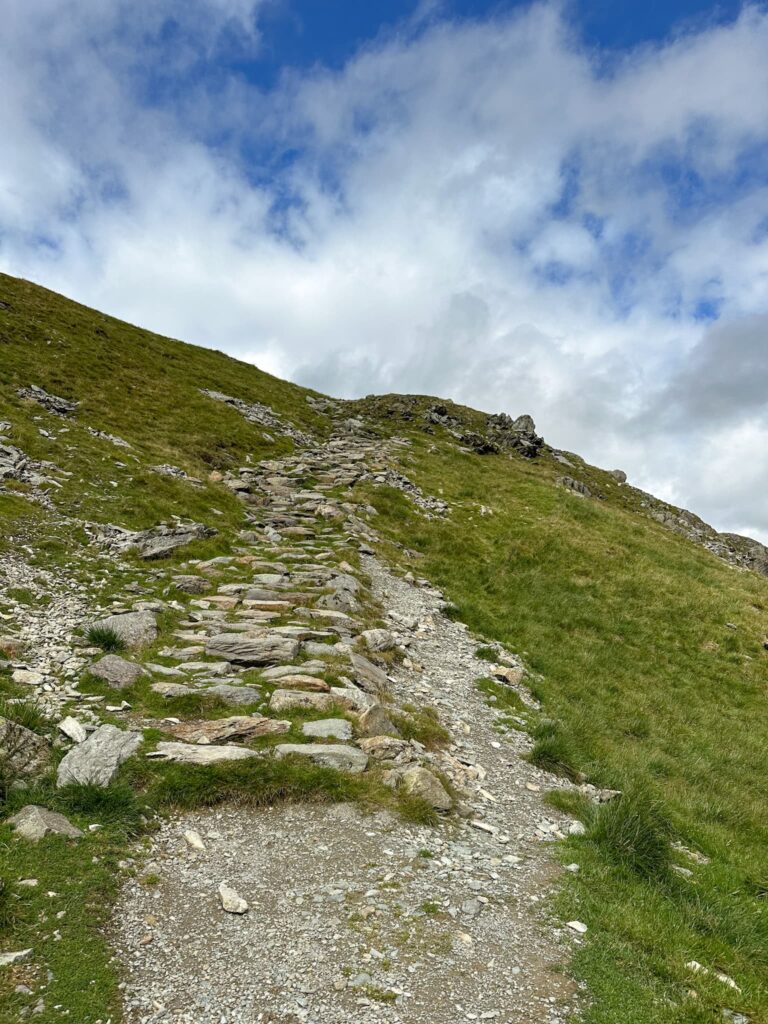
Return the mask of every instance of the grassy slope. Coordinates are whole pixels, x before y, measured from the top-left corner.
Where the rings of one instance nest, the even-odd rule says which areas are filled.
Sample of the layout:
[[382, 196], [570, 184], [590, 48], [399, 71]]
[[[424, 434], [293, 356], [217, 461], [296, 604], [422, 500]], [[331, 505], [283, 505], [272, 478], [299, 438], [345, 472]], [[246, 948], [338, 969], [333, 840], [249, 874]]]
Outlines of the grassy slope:
[[[556, 727], [550, 728], [549, 751], [599, 784], [647, 790], [659, 800], [678, 837], [712, 857], [711, 866], [695, 867], [693, 881], [662, 871], [647, 878], [615, 863], [611, 846], [596, 836], [572, 842], [563, 855], [583, 867], [562, 893], [563, 914], [588, 921], [590, 931], [575, 963], [596, 998], [589, 1014], [593, 1022], [715, 1022], [724, 1006], [748, 1012], [753, 1021], [768, 1021], [768, 927], [766, 920], [768, 825], [764, 781], [768, 731], [764, 636], [768, 603], [768, 580], [734, 570], [648, 519], [641, 507], [642, 496], [590, 467], [565, 470], [545, 457], [531, 464], [517, 457], [462, 455], [441, 428], [424, 435], [417, 401], [414, 419], [385, 418], [390, 400], [360, 405], [389, 430], [414, 437], [413, 457], [407, 472], [430, 493], [441, 493], [457, 507], [448, 521], [425, 521], [396, 490], [371, 491], [381, 532], [423, 554], [412, 566], [441, 584], [472, 628], [506, 642], [540, 675], [534, 685]], [[193, 488], [152, 474], [145, 467], [169, 461], [204, 479], [211, 468], [236, 468], [249, 452], [259, 459], [288, 450], [292, 443], [276, 435], [274, 443], [235, 412], [200, 395], [197, 388], [208, 386], [248, 400], [264, 401], [298, 426], [324, 436], [330, 423], [309, 408], [303, 390], [214, 352], [183, 345], [120, 323], [28, 284], [0, 275], [0, 331], [0, 418], [13, 420], [15, 442], [35, 459], [50, 459], [73, 474], [55, 498], [62, 512], [142, 528], [177, 512], [225, 528], [240, 524], [242, 507], [220, 487]], [[84, 539], [51, 523], [49, 516], [16, 496], [0, 496], [0, 543], [19, 528], [38, 551], [69, 552]], [[75, 419], [66, 423], [15, 397], [16, 387], [33, 383], [82, 402]], [[712, 979], [692, 978], [683, 965], [691, 958], [726, 971], [743, 987], [741, 996]], [[585, 480], [606, 500], [583, 500], [554, 485], [562, 471]], [[119, 449], [86, 434], [85, 424], [130, 440], [140, 466]], [[40, 436], [39, 427], [70, 430], [53, 441]], [[464, 410], [468, 426], [483, 427], [481, 415]], [[93, 886], [110, 887], [108, 873]]]
[[[398, 493], [371, 491], [380, 530], [419, 553], [409, 567], [439, 583], [471, 629], [500, 640], [523, 655], [538, 677], [533, 687], [556, 726], [546, 729], [558, 759], [599, 785], [639, 791], [657, 801], [676, 838], [713, 858], [710, 866], [696, 867], [683, 857], [678, 863], [695, 869], [692, 881], [660, 868], [647, 879], [615, 862], [615, 850], [595, 839], [573, 840], [563, 854], [583, 867], [560, 898], [562, 912], [589, 922], [589, 940], [576, 956], [576, 970], [587, 979], [595, 1001], [587, 1016], [594, 1022], [717, 1021], [724, 1007], [742, 1009], [755, 1021], [768, 1021], [768, 804], [766, 789], [768, 656], [762, 646], [768, 620], [768, 579], [735, 570], [640, 514], [641, 494], [617, 486], [609, 475], [581, 464], [572, 473], [606, 496], [604, 501], [579, 498], [555, 484], [563, 468], [552, 461], [462, 454], [440, 428], [427, 437], [417, 421], [393, 428], [415, 439], [409, 475], [429, 493], [440, 493], [457, 508], [448, 520], [424, 521]], [[684, 963], [693, 959], [734, 976], [744, 991], [741, 996], [714, 979], [693, 978]]]

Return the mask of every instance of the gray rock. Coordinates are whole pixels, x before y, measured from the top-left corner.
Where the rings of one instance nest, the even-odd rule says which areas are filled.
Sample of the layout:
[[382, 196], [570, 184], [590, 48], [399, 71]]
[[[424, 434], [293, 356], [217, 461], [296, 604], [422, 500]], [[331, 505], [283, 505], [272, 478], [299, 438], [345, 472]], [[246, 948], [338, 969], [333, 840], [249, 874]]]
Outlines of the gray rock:
[[57, 775], [57, 787], [65, 786], [72, 783], [105, 787], [111, 782], [121, 764], [136, 752], [141, 744], [142, 738], [141, 733], [124, 731], [112, 725], [102, 725], [92, 733], [87, 740], [69, 751], [59, 765]]
[[168, 731], [178, 739], [188, 743], [226, 743], [236, 741], [244, 741], [270, 735], [287, 733], [291, 727], [291, 722], [258, 716], [240, 716], [197, 722], [184, 722], [168, 727]]
[[15, 815], [8, 819], [8, 823], [12, 825], [16, 833], [29, 840], [35, 842], [49, 834], [59, 834], [74, 838], [82, 836], [82, 831], [72, 824], [61, 814], [37, 805], [27, 805]]
[[449, 811], [452, 806], [451, 798], [437, 777], [427, 769], [419, 766], [415, 766], [407, 770], [402, 777], [401, 786], [408, 794], [423, 799], [434, 808], [441, 811]]
[[388, 688], [389, 684], [386, 674], [369, 660], [361, 655], [353, 653], [351, 657], [355, 680], [362, 689], [371, 694], [380, 695], [384, 694]]
[[0, 480], [5, 479], [18, 479], [28, 464], [27, 458], [21, 450], [13, 446], [0, 444]]
[[385, 708], [377, 704], [363, 712], [359, 717], [358, 724], [360, 734], [366, 737], [371, 737], [383, 735], [388, 735], [396, 737], [400, 736], [399, 731], [390, 718]]
[[22, 782], [29, 780], [43, 773], [49, 767], [51, 755], [50, 744], [46, 738], [23, 726], [9, 719], [0, 717], [0, 761], [13, 781]]
[[376, 652], [389, 650], [395, 647], [396, 643], [395, 639], [391, 632], [385, 629], [376, 628], [365, 630], [360, 634], [364, 639], [369, 650]]
[[58, 727], [61, 732], [75, 743], [83, 743], [87, 738], [87, 731], [80, 721], [71, 716], [67, 716], [58, 723]]
[[111, 654], [107, 654], [91, 666], [90, 673], [96, 678], [107, 682], [110, 687], [119, 690], [129, 687], [138, 681], [144, 673], [142, 667], [119, 656]]
[[347, 741], [352, 739], [352, 728], [350, 723], [344, 719], [326, 719], [304, 723], [302, 730], [303, 735], [310, 737], [327, 739], [331, 738], [343, 741]]
[[199, 692], [198, 690], [180, 683], [166, 682], [158, 682], [151, 685], [150, 690], [167, 698], [181, 697]]
[[309, 661], [299, 665], [281, 665], [265, 669], [261, 674], [262, 678], [266, 680], [278, 680], [283, 677], [297, 674], [314, 675], [321, 675], [329, 670], [328, 664], [321, 661]]
[[622, 484], [627, 482], [627, 473], [619, 469], [615, 469], [610, 471], [610, 475], [617, 481]]
[[246, 900], [241, 897], [234, 889], [223, 883], [221, 883], [218, 890], [222, 909], [228, 913], [240, 915], [245, 913], [249, 910], [249, 906]]
[[592, 493], [590, 489], [584, 482], [569, 476], [562, 476], [558, 478], [557, 483], [563, 487], [585, 497], [591, 497]]
[[257, 703], [261, 698], [261, 691], [255, 687], [247, 686], [238, 686], [224, 683], [220, 683], [209, 687], [203, 691], [206, 694], [212, 695], [217, 697], [228, 704], [235, 705], [245, 705]]
[[358, 774], [364, 771], [367, 766], [368, 760], [367, 755], [355, 747], [343, 744], [280, 744], [275, 749], [275, 755], [279, 758], [295, 755], [308, 758], [318, 765], [332, 768], [354, 774]]
[[50, 394], [40, 387], [35, 385], [29, 385], [31, 386], [19, 388], [17, 393], [21, 398], [34, 401], [48, 410], [58, 415], [64, 416], [74, 412], [79, 403], [76, 401], [71, 401], [55, 395]]
[[299, 650], [299, 641], [293, 637], [269, 631], [265, 631], [257, 636], [246, 636], [236, 633], [225, 633], [212, 638], [206, 645], [206, 654], [216, 655], [234, 663], [249, 665], [266, 665], [294, 660]]
[[157, 745], [157, 754], [162, 756], [162, 759], [178, 763], [205, 765], [225, 761], [242, 760], [260, 756], [258, 752], [242, 747], [225, 745], [203, 744], [191, 744], [180, 742], [161, 741]]
[[139, 647], [152, 643], [157, 638], [158, 632], [155, 615], [151, 611], [145, 610], [112, 615], [93, 623], [94, 627], [111, 630], [129, 647]]
[[173, 577], [173, 581], [177, 590], [189, 594], [202, 594], [211, 589], [212, 583], [203, 577], [192, 575], [180, 575]]
[[331, 708], [336, 702], [332, 693], [318, 693], [294, 690], [275, 689], [272, 693], [269, 704], [269, 710], [276, 713], [295, 710], [308, 710], [325, 711]]
[[31, 947], [21, 950], [4, 953], [0, 953], [0, 967], [10, 966], [16, 963], [27, 959], [33, 953], [33, 948]]

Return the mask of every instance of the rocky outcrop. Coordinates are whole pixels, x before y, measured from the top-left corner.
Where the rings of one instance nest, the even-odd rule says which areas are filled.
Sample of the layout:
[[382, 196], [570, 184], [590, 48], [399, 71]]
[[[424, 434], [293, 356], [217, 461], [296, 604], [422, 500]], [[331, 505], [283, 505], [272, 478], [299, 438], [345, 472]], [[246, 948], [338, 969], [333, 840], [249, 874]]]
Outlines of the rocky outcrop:
[[275, 757], [280, 758], [294, 756], [307, 758], [317, 765], [355, 774], [361, 774], [367, 766], [368, 760], [367, 755], [359, 748], [343, 744], [309, 744], [280, 744], [275, 749]]
[[248, 402], [210, 389], [201, 389], [202, 394], [214, 400], [226, 404], [240, 412], [249, 422], [264, 426], [291, 438], [300, 444], [306, 446], [311, 446], [316, 442], [311, 435], [300, 430], [291, 424], [287, 423], [268, 406], [258, 402]]
[[178, 548], [197, 540], [209, 538], [217, 534], [217, 529], [198, 523], [193, 522], [170, 526], [162, 524], [143, 531], [132, 531], [113, 525], [99, 527], [97, 539], [100, 544], [110, 550], [117, 552], [136, 551], [142, 559], [149, 560], [162, 559]]
[[63, 759], [59, 765], [57, 776], [57, 786], [62, 787], [70, 784], [91, 785], [104, 788], [112, 781], [121, 765], [137, 751], [142, 741], [141, 733], [124, 731], [112, 725], [102, 725], [84, 742], [72, 749]]
[[491, 437], [500, 448], [512, 449], [527, 458], [533, 458], [537, 457], [544, 444], [543, 439], [536, 434], [535, 424], [531, 416], [524, 414], [514, 419], [504, 413], [490, 415], [487, 419], [487, 426]]
[[23, 399], [33, 401], [40, 405], [48, 411], [61, 416], [67, 416], [75, 411], [79, 403], [75, 401], [71, 401], [49, 393], [39, 386], [32, 385], [18, 389], [17, 394]]

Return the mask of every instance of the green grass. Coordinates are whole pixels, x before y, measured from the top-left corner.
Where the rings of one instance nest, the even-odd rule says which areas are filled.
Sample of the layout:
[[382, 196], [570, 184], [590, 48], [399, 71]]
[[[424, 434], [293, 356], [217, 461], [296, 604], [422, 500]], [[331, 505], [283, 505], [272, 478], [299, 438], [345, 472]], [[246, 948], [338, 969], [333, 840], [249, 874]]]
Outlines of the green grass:
[[[572, 778], [584, 776], [595, 784], [648, 795], [648, 806], [627, 800], [605, 808], [585, 839], [569, 840], [562, 856], [581, 863], [581, 873], [568, 879], [559, 903], [562, 914], [588, 923], [587, 941], [576, 949], [573, 969], [593, 994], [585, 1015], [590, 1024], [716, 1022], [724, 1005], [748, 1014], [753, 1021], [768, 1020], [768, 901], [766, 897], [768, 830], [765, 760], [768, 743], [768, 657], [762, 647], [768, 603], [768, 580], [735, 570], [646, 517], [640, 492], [616, 487], [603, 472], [581, 465], [578, 474], [604, 501], [577, 499], [554, 484], [559, 470], [551, 461], [461, 454], [399, 421], [391, 429], [410, 435], [414, 445], [404, 471], [429, 494], [441, 491], [454, 509], [445, 521], [420, 517], [400, 491], [368, 489], [365, 496], [379, 512], [375, 522], [393, 559], [444, 589], [449, 615], [522, 656], [533, 674], [532, 690], [544, 705], [534, 733], [533, 762]], [[692, 866], [693, 880], [662, 870], [667, 832], [711, 857], [710, 866]], [[740, 984], [741, 995], [700, 976], [693, 980], [684, 963], [693, 959], [724, 971]], [[395, 541], [422, 556], [409, 565]], [[479, 504], [491, 507], [494, 515], [480, 516]]]
[[99, 647], [107, 653], [120, 653], [126, 649], [125, 641], [112, 629], [108, 627], [92, 626], [86, 631], [86, 639], [91, 646]]

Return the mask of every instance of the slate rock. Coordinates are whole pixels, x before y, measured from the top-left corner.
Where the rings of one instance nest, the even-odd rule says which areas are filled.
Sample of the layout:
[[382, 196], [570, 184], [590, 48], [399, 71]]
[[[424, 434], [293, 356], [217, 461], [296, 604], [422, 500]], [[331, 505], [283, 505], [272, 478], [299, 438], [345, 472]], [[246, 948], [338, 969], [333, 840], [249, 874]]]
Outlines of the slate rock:
[[378, 628], [365, 630], [360, 634], [365, 641], [369, 650], [376, 652], [391, 650], [396, 646], [395, 638], [389, 630]]
[[136, 752], [141, 744], [142, 738], [140, 733], [126, 731], [106, 723], [94, 731], [89, 738], [68, 752], [59, 765], [57, 775], [57, 788], [70, 784], [93, 785], [104, 788], [109, 785], [121, 764]]
[[123, 640], [127, 647], [140, 647], [154, 642], [158, 634], [156, 618], [153, 612], [146, 610], [111, 615], [94, 623], [94, 628], [101, 628], [110, 630]]
[[202, 744], [191, 744], [180, 742], [161, 741], [157, 745], [157, 754], [161, 756], [163, 760], [179, 763], [206, 765], [224, 761], [243, 760], [259, 756], [259, 752], [242, 747], [226, 745]]
[[350, 723], [344, 719], [325, 719], [321, 720], [303, 723], [302, 730], [303, 735], [310, 737], [328, 739], [336, 739], [342, 741], [347, 741], [352, 739], [352, 728]]
[[401, 734], [390, 718], [385, 708], [377, 704], [362, 713], [357, 721], [360, 734], [367, 737], [386, 735], [397, 737]]
[[195, 722], [184, 722], [169, 727], [167, 731], [176, 737], [188, 743], [221, 743], [237, 741], [245, 741], [267, 735], [282, 734], [290, 730], [291, 722], [258, 716], [232, 716], [224, 719]]
[[330, 691], [330, 685], [324, 680], [311, 675], [298, 674], [294, 675], [285, 676], [279, 679], [280, 689], [297, 690], [326, 693]]
[[50, 763], [51, 751], [48, 739], [9, 719], [0, 717], [0, 761], [14, 780], [23, 782], [41, 774], [47, 769]]
[[367, 766], [368, 758], [366, 754], [356, 747], [344, 744], [280, 744], [275, 749], [275, 756], [281, 758], [293, 755], [308, 758], [315, 764], [354, 774], [358, 774], [364, 771]]
[[199, 576], [191, 575], [181, 575], [173, 577], [173, 582], [177, 590], [189, 594], [202, 594], [210, 590], [212, 585], [209, 580]]
[[142, 667], [117, 655], [107, 654], [91, 666], [89, 671], [95, 678], [105, 681], [112, 689], [122, 690], [135, 684], [144, 674]]
[[379, 695], [383, 694], [389, 688], [389, 682], [385, 673], [370, 661], [361, 655], [353, 653], [351, 657], [355, 680], [362, 689], [369, 693]]
[[271, 695], [269, 705], [269, 710], [276, 713], [295, 710], [308, 710], [325, 711], [331, 708], [336, 702], [332, 693], [316, 693], [304, 691], [276, 689]]
[[206, 654], [218, 656], [234, 663], [248, 665], [267, 665], [294, 660], [299, 650], [299, 642], [296, 638], [269, 631], [265, 631], [259, 635], [247, 636], [237, 633], [224, 633], [212, 638], [206, 645]]
[[220, 683], [209, 687], [202, 691], [207, 695], [211, 695], [217, 697], [226, 703], [232, 705], [247, 705], [257, 703], [261, 698], [261, 691], [254, 687], [244, 685], [240, 686], [224, 683]]
[[29, 840], [35, 842], [49, 834], [59, 834], [74, 838], [82, 836], [82, 831], [71, 823], [61, 814], [37, 805], [27, 805], [15, 815], [8, 819], [8, 823], [12, 825], [16, 833]]
[[167, 698], [172, 698], [185, 696], [199, 692], [198, 690], [180, 683], [166, 682], [158, 682], [151, 685], [150, 689], [154, 692], [159, 694]]
[[435, 809], [441, 811], [449, 811], [452, 806], [452, 799], [438, 778], [426, 768], [419, 766], [414, 766], [404, 773], [401, 781], [401, 785], [405, 792], [424, 800]]

